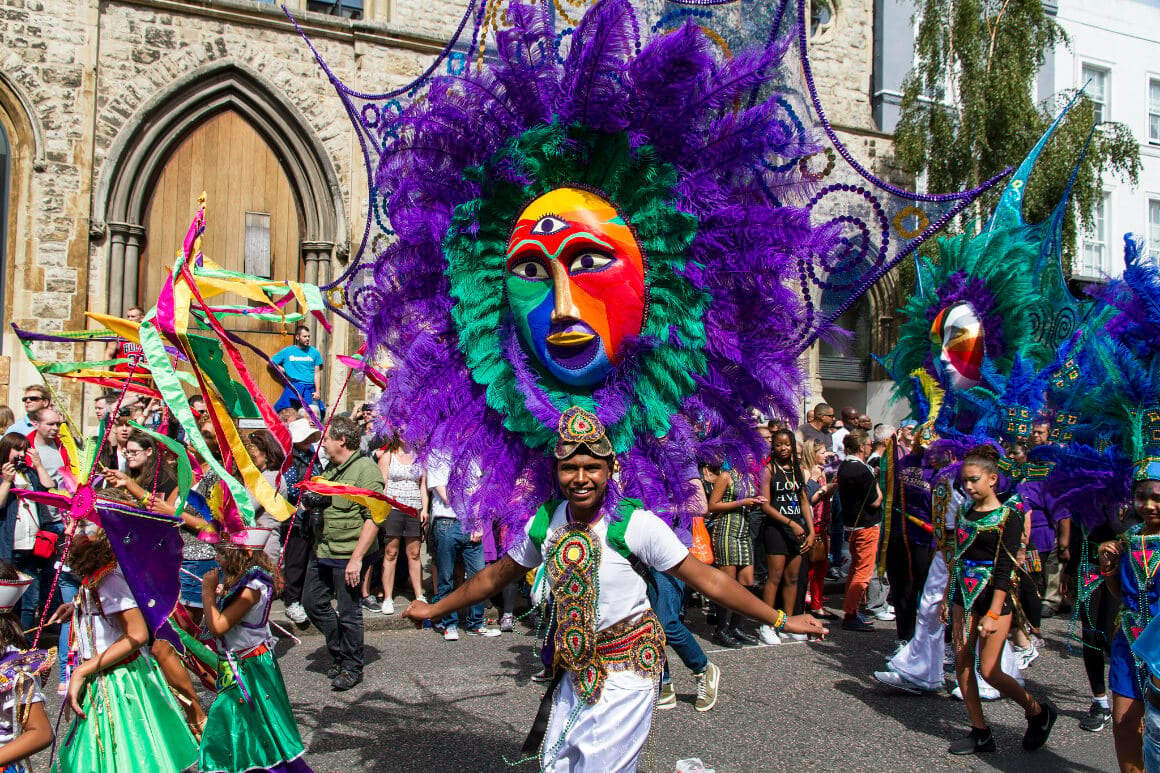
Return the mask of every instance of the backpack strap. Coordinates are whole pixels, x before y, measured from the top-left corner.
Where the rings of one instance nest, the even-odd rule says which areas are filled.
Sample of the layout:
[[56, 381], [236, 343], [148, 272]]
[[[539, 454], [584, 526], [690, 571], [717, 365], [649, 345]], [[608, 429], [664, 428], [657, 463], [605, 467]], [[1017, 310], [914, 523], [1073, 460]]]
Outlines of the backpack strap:
[[541, 550], [546, 538], [552, 514], [564, 500], [550, 500], [541, 506], [533, 517], [531, 526], [529, 530], [529, 537], [538, 550]]

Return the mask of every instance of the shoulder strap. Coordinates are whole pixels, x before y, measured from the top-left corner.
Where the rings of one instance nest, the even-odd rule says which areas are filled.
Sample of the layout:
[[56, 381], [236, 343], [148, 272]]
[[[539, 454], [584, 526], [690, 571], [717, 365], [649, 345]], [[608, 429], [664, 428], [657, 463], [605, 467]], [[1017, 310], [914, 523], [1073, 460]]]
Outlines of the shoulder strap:
[[627, 528], [633, 512], [644, 507], [642, 502], [637, 499], [625, 497], [621, 499], [616, 508], [618, 519], [608, 525], [607, 537], [608, 541], [617, 551], [621, 555], [632, 563], [635, 558], [626, 542], [625, 536]]
[[563, 500], [550, 500], [539, 508], [533, 518], [529, 533], [530, 538], [537, 549], [541, 549], [546, 538], [551, 516]]

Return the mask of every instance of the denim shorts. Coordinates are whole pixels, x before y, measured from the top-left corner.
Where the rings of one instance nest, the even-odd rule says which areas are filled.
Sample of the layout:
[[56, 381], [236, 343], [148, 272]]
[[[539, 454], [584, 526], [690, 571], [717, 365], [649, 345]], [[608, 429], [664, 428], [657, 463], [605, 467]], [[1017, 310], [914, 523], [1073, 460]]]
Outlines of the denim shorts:
[[[181, 566], [184, 571], [180, 572], [181, 594], [181, 601], [188, 606], [199, 608], [203, 608], [202, 597], [202, 588], [201, 581], [208, 572], [218, 566], [216, 560], [212, 559], [202, 560], [183, 560]], [[196, 579], [192, 576], [190, 574], [196, 575]]]
[[1143, 749], [1146, 773], [1160, 773], [1160, 710], [1152, 706], [1149, 702], [1145, 702]]

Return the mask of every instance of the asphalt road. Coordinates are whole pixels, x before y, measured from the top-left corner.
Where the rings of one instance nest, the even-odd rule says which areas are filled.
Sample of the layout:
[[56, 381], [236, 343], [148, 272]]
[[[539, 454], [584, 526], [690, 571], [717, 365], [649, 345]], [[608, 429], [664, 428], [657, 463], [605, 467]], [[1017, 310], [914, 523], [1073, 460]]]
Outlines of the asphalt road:
[[[894, 646], [893, 624], [879, 623], [874, 634], [834, 632], [828, 641], [721, 651], [709, 644], [699, 609], [690, 612], [691, 627], [722, 671], [721, 696], [714, 711], [699, 714], [692, 707], [695, 689], [691, 674], [678, 663], [673, 672], [680, 702], [676, 709], [657, 713], [642, 770], [668, 772], [680, 758], [698, 757], [716, 771], [797, 770], [920, 770], [1110, 771], [1116, 769], [1110, 727], [1099, 734], [1085, 733], [1076, 724], [1089, 705], [1081, 658], [1068, 652], [1064, 639], [1066, 620], [1045, 620], [1046, 651], [1024, 674], [1033, 693], [1051, 697], [1062, 713], [1048, 746], [1030, 755], [1019, 747], [1025, 725], [1019, 707], [1006, 701], [984, 706], [1000, 747], [997, 753], [967, 759], [946, 754], [947, 743], [968, 730], [963, 704], [943, 695], [913, 696], [891, 694], [870, 677]], [[323, 673], [329, 664], [320, 637], [305, 631], [300, 645], [286, 640], [279, 647], [282, 667], [308, 750], [308, 760], [318, 773], [351, 773], [361, 771], [535, 771], [534, 762], [511, 768], [503, 755], [515, 759], [544, 687], [528, 680], [537, 667], [528, 635], [518, 632], [487, 640], [466, 636], [450, 644], [431, 630], [368, 630], [366, 680], [349, 693], [332, 693]]]

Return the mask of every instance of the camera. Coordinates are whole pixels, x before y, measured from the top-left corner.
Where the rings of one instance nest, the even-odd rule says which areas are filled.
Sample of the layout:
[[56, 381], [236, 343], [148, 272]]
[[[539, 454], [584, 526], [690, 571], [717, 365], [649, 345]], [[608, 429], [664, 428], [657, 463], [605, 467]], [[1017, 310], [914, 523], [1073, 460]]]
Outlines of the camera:
[[30, 476], [32, 472], [32, 468], [25, 457], [21, 457], [13, 463], [17, 472], [25, 476]]
[[332, 497], [306, 490], [302, 494], [299, 501], [302, 511], [300, 517], [300, 529], [307, 534], [311, 534], [321, 527], [323, 519], [323, 512], [332, 504]]

